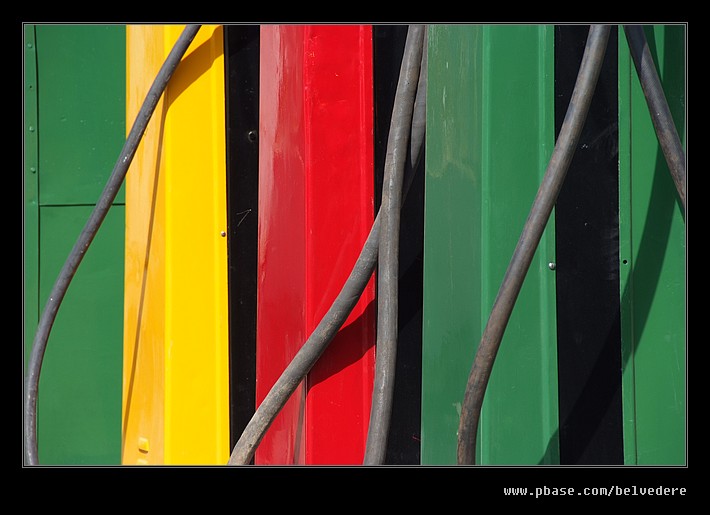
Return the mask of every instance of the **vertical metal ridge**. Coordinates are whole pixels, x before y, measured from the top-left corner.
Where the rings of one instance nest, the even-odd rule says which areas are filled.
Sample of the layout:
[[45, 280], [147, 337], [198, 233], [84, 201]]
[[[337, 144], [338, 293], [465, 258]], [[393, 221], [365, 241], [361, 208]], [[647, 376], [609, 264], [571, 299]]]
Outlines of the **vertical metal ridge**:
[[259, 42], [260, 30], [258, 25], [225, 25], [226, 148], [227, 156], [228, 276], [230, 351], [230, 451], [255, 412], [256, 386], [256, 330], [258, 211], [259, 121]]
[[[586, 121], [555, 208], [556, 251], [558, 364], [560, 419], [560, 460], [562, 464], [594, 464], [611, 465], [623, 463], [623, 423], [621, 401], [621, 344], [619, 290], [618, 161], [618, 127], [617, 30], [612, 28], [605, 58]], [[587, 26], [557, 26], [555, 52], [556, 132], [561, 127], [584, 49], [588, 30]]]

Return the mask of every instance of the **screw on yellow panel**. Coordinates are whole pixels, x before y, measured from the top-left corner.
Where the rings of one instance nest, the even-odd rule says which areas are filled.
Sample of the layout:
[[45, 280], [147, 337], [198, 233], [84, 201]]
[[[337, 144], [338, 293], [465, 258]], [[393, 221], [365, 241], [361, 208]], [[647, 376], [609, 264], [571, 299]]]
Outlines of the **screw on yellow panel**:
[[[198, 32], [162, 96], [126, 178], [126, 258], [124, 301], [123, 436], [122, 462], [131, 463], [146, 458], [155, 465], [225, 464], [229, 457], [229, 350], [228, 339], [226, 163], [224, 49], [222, 25], [203, 25]], [[181, 25], [138, 25], [127, 25], [127, 120], [133, 121], [163, 61], [184, 29]], [[150, 443], [150, 453], [138, 443], [140, 436]]]
[[150, 449], [149, 442], [148, 438], [143, 437], [139, 437], [138, 440], [138, 447], [139, 451], [146, 453], [148, 453]]

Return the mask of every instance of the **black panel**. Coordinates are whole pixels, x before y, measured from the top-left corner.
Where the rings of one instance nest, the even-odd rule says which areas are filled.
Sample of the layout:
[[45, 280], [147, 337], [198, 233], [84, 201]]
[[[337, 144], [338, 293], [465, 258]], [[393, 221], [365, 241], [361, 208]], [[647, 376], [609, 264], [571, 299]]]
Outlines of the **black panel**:
[[230, 449], [233, 447], [255, 411], [256, 333], [258, 168], [259, 74], [259, 26], [228, 26], [224, 26], [226, 93], [226, 132], [228, 235], [228, 269], [230, 372]]
[[[401, 465], [420, 464], [422, 311], [423, 259], [424, 156], [422, 156], [415, 176], [403, 205], [401, 215], [399, 262], [399, 290], [398, 339], [395, 386], [391, 423], [385, 460], [386, 464]], [[407, 25], [389, 26], [376, 24], [373, 28], [374, 67], [375, 149], [375, 175], [376, 209], [380, 207], [386, 153], [390, 122], [407, 32]]]
[[[556, 250], [558, 361], [560, 434], [560, 464], [623, 464], [621, 385], [621, 341], [620, 330], [618, 208], [618, 133], [617, 30], [612, 28], [605, 60], [580, 141], [556, 205]], [[583, 54], [589, 26], [556, 26], [555, 39], [555, 109], [556, 129], [559, 133], [573, 89]]]

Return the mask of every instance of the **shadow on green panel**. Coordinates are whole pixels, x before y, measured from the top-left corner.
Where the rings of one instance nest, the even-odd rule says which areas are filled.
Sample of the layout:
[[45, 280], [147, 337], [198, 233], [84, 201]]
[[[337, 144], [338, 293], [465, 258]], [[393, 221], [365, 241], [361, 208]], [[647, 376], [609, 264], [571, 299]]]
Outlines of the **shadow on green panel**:
[[[674, 216], [679, 215], [685, 224], [685, 213], [674, 185], [664, 155], [657, 145], [654, 170], [648, 202], [649, 208], [646, 213], [639, 245], [633, 263], [624, 260], [620, 266], [632, 266], [630, 276], [621, 295], [621, 305], [633, 306], [633, 339], [630, 351], [622, 353], [622, 370], [626, 370], [630, 360], [638, 351], [643, 341], [642, 337], [658, 294], [659, 282], [666, 263], [666, 253], [671, 239]], [[667, 77], [664, 86], [669, 104], [680, 139], [684, 141], [685, 114], [684, 85], [685, 70], [683, 59], [667, 59], [659, 73], [662, 77]], [[677, 53], [679, 48], [684, 48], [685, 35], [683, 26], [668, 26], [665, 32], [664, 50], [666, 57]], [[600, 389], [598, 384], [589, 381], [579, 398], [602, 397], [594, 404], [602, 409], [610, 403], [615, 392]], [[559, 426], [549, 441], [545, 452], [537, 464], [544, 465], [559, 463], [559, 453], [558, 448]], [[654, 59], [658, 64], [658, 53], [652, 27], [647, 27], [647, 40]], [[598, 357], [595, 368], [604, 360], [605, 353], [615, 350], [606, 345], [603, 351]], [[583, 440], [591, 437], [591, 433], [579, 436]]]

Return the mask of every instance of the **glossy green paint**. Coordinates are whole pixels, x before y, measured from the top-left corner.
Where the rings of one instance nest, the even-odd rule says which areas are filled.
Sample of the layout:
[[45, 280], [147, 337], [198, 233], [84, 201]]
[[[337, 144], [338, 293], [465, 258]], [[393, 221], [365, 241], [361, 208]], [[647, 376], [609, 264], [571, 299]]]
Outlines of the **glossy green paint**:
[[38, 284], [39, 258], [37, 245], [39, 225], [38, 190], [37, 97], [37, 83], [35, 27], [26, 24], [23, 28], [24, 36], [24, 62], [23, 107], [24, 111], [23, 128], [23, 182], [24, 198], [23, 221], [23, 299], [24, 320], [23, 331], [25, 346], [25, 367], [38, 319]]
[[[626, 39], [620, 37], [619, 54], [620, 181], [620, 251], [622, 322], [624, 439], [625, 463], [643, 465], [683, 465], [686, 461], [686, 238], [684, 217], [674, 184], [657, 141], [645, 99], [626, 45], [620, 43]], [[685, 137], [685, 26], [647, 26], [646, 34], [676, 126], [683, 141]]]
[[[125, 140], [125, 26], [25, 25], [25, 124], [33, 123], [33, 131], [25, 127], [25, 217], [24, 223], [25, 357], [29, 354], [39, 318], [58, 274], [77, 239], [102, 191]], [[124, 207], [121, 192], [81, 264], [61, 305], [49, 339], [41, 373], [38, 406], [38, 436], [40, 465], [120, 465], [121, 433], [121, 388], [123, 319]], [[35, 53], [31, 53], [28, 43], [32, 43]]]
[[479, 107], [482, 101], [481, 59], [483, 52], [481, 26], [433, 26], [429, 27], [425, 200], [425, 235], [424, 242], [421, 449], [421, 463], [425, 465], [456, 464], [456, 435], [466, 380], [481, 330], [481, 229], [480, 222], [482, 209], [481, 188], [482, 119]]
[[[38, 434], [40, 463], [44, 465], [61, 464], [120, 465], [123, 310], [123, 240], [125, 228], [125, 206], [114, 205], [89, 249], [67, 292], [48, 342], [40, 383]], [[40, 216], [40, 299], [46, 299], [63, 264], [92, 210], [92, 206], [60, 206], [42, 208]]]
[[[40, 186], [40, 204], [45, 205], [95, 204], [111, 172], [125, 140], [125, 27], [121, 25], [59, 25], [40, 25], [36, 26], [38, 74], [41, 131], [40, 136], [40, 164], [42, 171]], [[123, 187], [116, 199], [117, 203], [124, 203]]]
[[[552, 26], [494, 25], [432, 25], [429, 29], [429, 57], [426, 158], [422, 388], [422, 464], [452, 464], [456, 462], [457, 428], [466, 380], [490, 310], [541, 181], [554, 144], [553, 49], [554, 32]], [[547, 264], [554, 261], [554, 224], [549, 224], [529, 271], [504, 336], [484, 402], [476, 458], [483, 464], [533, 464], [558, 462], [555, 303], [555, 276]]]

